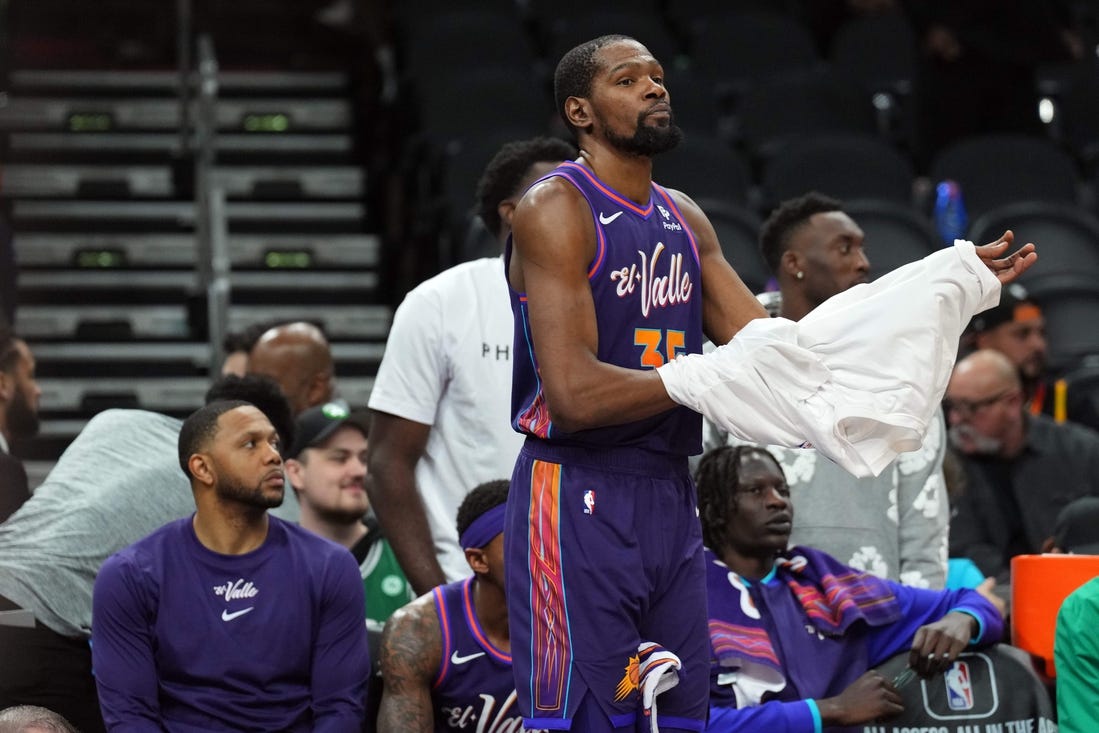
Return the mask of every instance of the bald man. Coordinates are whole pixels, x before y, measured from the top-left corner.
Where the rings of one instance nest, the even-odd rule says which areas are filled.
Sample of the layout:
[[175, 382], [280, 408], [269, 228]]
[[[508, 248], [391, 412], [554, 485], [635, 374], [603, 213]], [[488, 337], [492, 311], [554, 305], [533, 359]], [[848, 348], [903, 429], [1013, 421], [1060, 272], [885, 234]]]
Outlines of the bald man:
[[945, 394], [944, 407], [948, 419], [950, 441], [959, 454], [966, 476], [964, 491], [955, 504], [950, 530], [950, 556], [971, 558], [985, 575], [997, 577], [998, 582], [1010, 582], [1010, 560], [1015, 555], [1041, 552], [1043, 541], [1053, 534], [1058, 513], [1070, 502], [1085, 495], [1099, 495], [1099, 433], [1072, 423], [1057, 424], [1043, 415], [1031, 415], [1024, 410], [1025, 396], [1016, 366], [997, 350], [978, 350], [956, 364]]
[[305, 322], [292, 322], [273, 327], [262, 334], [250, 351], [247, 368], [249, 373], [266, 376], [277, 382], [287, 398], [295, 415], [311, 407], [327, 402], [333, 397], [335, 384], [333, 359], [327, 339], [318, 326]]

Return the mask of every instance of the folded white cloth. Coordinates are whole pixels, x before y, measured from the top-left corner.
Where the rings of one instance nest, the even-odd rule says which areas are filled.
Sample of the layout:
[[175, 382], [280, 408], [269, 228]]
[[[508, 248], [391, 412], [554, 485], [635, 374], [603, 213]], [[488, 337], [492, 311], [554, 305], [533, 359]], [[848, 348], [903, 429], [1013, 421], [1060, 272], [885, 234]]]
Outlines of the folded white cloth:
[[871, 283], [856, 286], [824, 302], [797, 323], [781, 318], [753, 320], [730, 341], [707, 354], [684, 355], [657, 369], [670, 396], [675, 402], [695, 409], [741, 440], [793, 447], [812, 446], [859, 478], [878, 474], [901, 453], [918, 448], [940, 402], [956, 358], [959, 337], [973, 315], [999, 303], [1000, 282], [975, 253], [973, 243], [958, 239], [953, 246], [901, 267]]
[[679, 670], [682, 665], [680, 658], [657, 643], [645, 641], [638, 646], [639, 668], [639, 686], [644, 716], [649, 719], [651, 733], [658, 733], [657, 696], [677, 685], [679, 681]]

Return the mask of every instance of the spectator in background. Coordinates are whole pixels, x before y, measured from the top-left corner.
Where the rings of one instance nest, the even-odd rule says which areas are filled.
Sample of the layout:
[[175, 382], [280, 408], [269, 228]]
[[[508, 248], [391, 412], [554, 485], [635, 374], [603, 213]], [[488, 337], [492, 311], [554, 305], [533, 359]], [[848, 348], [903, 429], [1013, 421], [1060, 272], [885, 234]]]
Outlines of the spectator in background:
[[346, 733], [362, 726], [365, 687], [370, 668], [366, 630], [363, 621], [363, 588], [355, 561], [344, 549], [304, 529], [270, 516], [267, 510], [284, 501], [284, 483], [279, 432], [259, 409], [244, 401], [216, 401], [194, 412], [180, 427], [178, 463], [190, 480], [196, 511], [192, 516], [172, 521], [107, 559], [96, 578], [93, 599], [92, 657], [100, 703], [108, 730], [257, 730]]
[[335, 389], [335, 374], [334, 365], [328, 341], [321, 329], [310, 323], [300, 321], [275, 326], [264, 332], [253, 345], [249, 353], [247, 369], [248, 373], [266, 376], [277, 382], [288, 400], [295, 415], [314, 405], [322, 404], [332, 399]]
[[1015, 283], [1003, 288], [999, 305], [977, 315], [971, 320], [965, 339], [975, 350], [992, 349], [1003, 354], [1018, 370], [1025, 397], [1025, 407], [1030, 414], [1053, 415], [1054, 399], [1052, 386], [1046, 377], [1048, 343], [1045, 334], [1045, 320], [1040, 308], [1022, 285]]
[[225, 356], [221, 371], [221, 375], [234, 374], [242, 376], [248, 373], [248, 361], [249, 353], [262, 335], [279, 324], [274, 322], [261, 322], [250, 325], [242, 331], [229, 333], [224, 338], [222, 346]]
[[[0, 706], [24, 704], [42, 705], [63, 714], [84, 733], [103, 731], [92, 673], [88, 640], [91, 631], [93, 582], [106, 557], [170, 521], [190, 515], [194, 510], [193, 498], [178, 464], [177, 445], [181, 420], [147, 411], [114, 409], [97, 414], [76, 437], [30, 500], [0, 528], [0, 683]], [[288, 442], [292, 438], [293, 422], [286, 399], [275, 384], [267, 378], [230, 376], [217, 380], [206, 394], [206, 402], [238, 398], [259, 406]]]
[[17, 438], [29, 438], [37, 434], [39, 427], [38, 408], [41, 391], [35, 379], [35, 360], [26, 342], [16, 336], [12, 330], [0, 321], [0, 522], [4, 521], [30, 497], [27, 475], [20, 460], [11, 455], [11, 442]]
[[697, 473], [700, 518], [705, 545], [710, 639], [712, 656], [709, 730], [725, 733], [762, 730], [812, 733], [824, 727], [866, 724], [902, 711], [901, 699], [893, 685], [878, 672], [868, 669], [909, 648], [909, 666], [925, 678], [948, 670], [965, 648], [997, 642], [1003, 630], [999, 612], [974, 590], [934, 591], [901, 586], [844, 565], [828, 554], [809, 547], [788, 547], [794, 512], [790, 491], [778, 462], [762, 447], [721, 447], [704, 455]]
[[[941, 416], [932, 423], [921, 450], [904, 453], [877, 477], [856, 478], [814, 450], [768, 447], [788, 478], [793, 500], [799, 507], [790, 536], [792, 543], [817, 548], [864, 572], [917, 587], [943, 588], [945, 583], [949, 510], [942, 470], [946, 441]], [[844, 210], [841, 202], [814, 192], [781, 203], [764, 223], [760, 235], [761, 249], [780, 286], [779, 316], [797, 321], [826, 300], [868, 279], [869, 262], [864, 251], [864, 233]], [[706, 420], [706, 448], [740, 442]]]
[[369, 478], [367, 470], [368, 420], [366, 415], [352, 413], [341, 400], [309, 408], [296, 419], [294, 441], [286, 453], [286, 472], [295, 496], [301, 507], [301, 526], [350, 550], [359, 566], [364, 586], [368, 627], [380, 632], [385, 621], [393, 612], [412, 599], [411, 590], [371, 510], [366, 488]]
[[0, 733], [80, 733], [64, 717], [48, 709], [36, 706], [23, 705], [0, 710]]
[[[494, 256], [460, 264], [425, 282], [407, 294], [396, 314], [369, 402], [373, 418], [369, 450], [371, 502], [412, 587], [419, 595], [442, 583], [464, 577], [469, 570], [452, 523], [455, 513], [469, 486], [510, 474], [523, 439], [510, 425], [513, 324], [502, 258]], [[488, 164], [477, 188], [478, 214], [501, 245], [509, 235], [514, 207], [528, 185], [576, 152], [569, 144], [555, 139], [537, 138], [504, 145]]]
[[1009, 359], [995, 350], [980, 350], [957, 362], [946, 390], [944, 402], [951, 443], [959, 453], [966, 474], [965, 487], [952, 508], [950, 531], [950, 556], [970, 558], [985, 575], [996, 577], [1001, 584], [1010, 580], [1010, 560], [1014, 555], [1040, 552], [1046, 539], [1054, 534], [1056, 518], [1064, 506], [1085, 495], [1099, 496], [1099, 433], [1072, 423], [1057, 424], [1043, 415], [1031, 415], [1024, 410], [1024, 396], [1018, 371]]
[[523, 725], [517, 708], [505, 596], [503, 562], [504, 512], [509, 483], [503, 479], [482, 484], [467, 494], [457, 512], [457, 530], [472, 576], [433, 589], [396, 613], [387, 624], [381, 641], [381, 667], [384, 689], [378, 722], [378, 733], [404, 733], [408, 731], [459, 730], [465, 726], [453, 721], [477, 721], [479, 729], [488, 730], [488, 721], [495, 721], [493, 729], [518, 731]]

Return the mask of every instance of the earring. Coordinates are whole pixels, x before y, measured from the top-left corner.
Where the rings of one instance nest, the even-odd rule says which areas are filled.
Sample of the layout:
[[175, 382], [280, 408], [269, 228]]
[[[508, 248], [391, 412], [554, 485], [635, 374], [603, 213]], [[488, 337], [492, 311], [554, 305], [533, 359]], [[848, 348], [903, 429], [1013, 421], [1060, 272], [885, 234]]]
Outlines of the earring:
[[804, 278], [804, 272], [799, 270], [796, 274], [796, 279], [799, 280], [803, 280]]

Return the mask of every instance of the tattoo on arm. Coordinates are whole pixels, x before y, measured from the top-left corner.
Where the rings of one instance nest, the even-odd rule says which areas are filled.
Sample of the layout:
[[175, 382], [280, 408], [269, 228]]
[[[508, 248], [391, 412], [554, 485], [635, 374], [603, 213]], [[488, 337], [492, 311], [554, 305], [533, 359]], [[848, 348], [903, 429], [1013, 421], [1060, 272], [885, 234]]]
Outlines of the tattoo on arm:
[[440, 666], [442, 641], [438, 618], [431, 593], [419, 598], [393, 615], [386, 624], [380, 644], [380, 664], [384, 687], [378, 717], [378, 733], [430, 733], [433, 729], [434, 713], [431, 695], [431, 686]]

